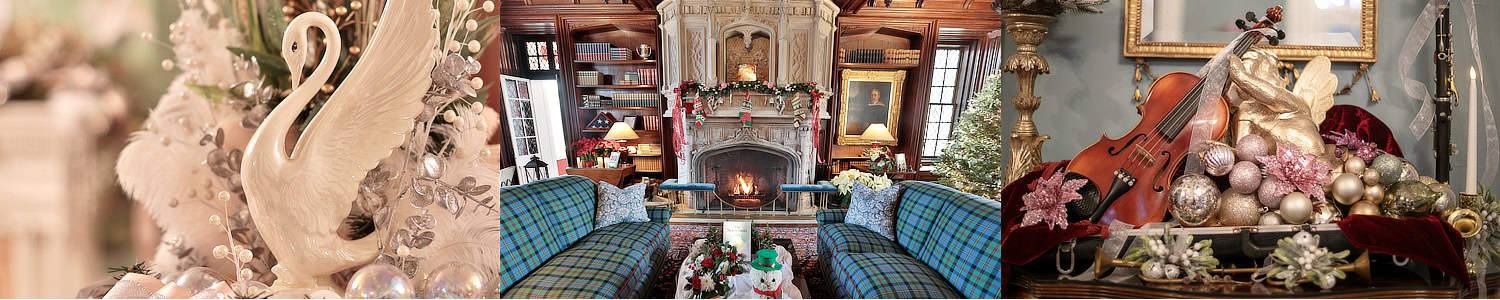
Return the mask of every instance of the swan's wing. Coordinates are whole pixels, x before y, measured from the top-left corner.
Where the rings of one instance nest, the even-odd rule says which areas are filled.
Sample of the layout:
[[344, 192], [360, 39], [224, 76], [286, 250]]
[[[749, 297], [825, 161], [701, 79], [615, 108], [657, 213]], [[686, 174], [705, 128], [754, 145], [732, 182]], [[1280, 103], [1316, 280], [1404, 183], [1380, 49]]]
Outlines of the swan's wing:
[[321, 207], [338, 210], [311, 212], [317, 220], [306, 220], [313, 230], [332, 230], [338, 228], [356, 198], [358, 185], [365, 175], [402, 143], [414, 125], [414, 118], [423, 108], [422, 98], [430, 85], [430, 71], [434, 65], [433, 51], [438, 39], [435, 24], [436, 13], [431, 10], [429, 0], [405, 0], [388, 2], [379, 23], [362, 57], [302, 134], [290, 161], [307, 181], [301, 183], [319, 187], [317, 195], [308, 195], [309, 199], [329, 201], [331, 205]]
[[1320, 56], [1314, 58], [1305, 65], [1292, 92], [1307, 103], [1314, 123], [1321, 123], [1326, 116], [1326, 111], [1330, 109], [1334, 102], [1333, 93], [1338, 87], [1338, 79], [1331, 71], [1331, 61], [1326, 57]]

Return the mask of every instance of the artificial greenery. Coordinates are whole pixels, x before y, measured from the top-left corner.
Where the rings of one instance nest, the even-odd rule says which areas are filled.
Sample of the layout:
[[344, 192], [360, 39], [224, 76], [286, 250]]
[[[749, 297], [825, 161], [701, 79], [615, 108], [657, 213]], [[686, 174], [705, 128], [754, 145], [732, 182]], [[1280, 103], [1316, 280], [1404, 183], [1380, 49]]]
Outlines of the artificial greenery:
[[1068, 12], [1077, 11], [1092, 13], [1102, 13], [1102, 10], [1095, 7], [1108, 2], [1110, 0], [993, 0], [991, 4], [991, 9], [1000, 12], [1013, 12], [1054, 16]]
[[1004, 123], [1001, 111], [1001, 75], [992, 75], [987, 78], [983, 88], [969, 102], [955, 128], [949, 145], [940, 155], [935, 165], [935, 174], [941, 176], [940, 183], [968, 193], [992, 199], [999, 199], [1001, 189], [1005, 183], [1007, 160], [998, 158], [1004, 157], [1006, 150]]
[[151, 271], [144, 261], [137, 261], [135, 264], [122, 266], [110, 267], [106, 270], [111, 274], [117, 274], [112, 277], [116, 280], [122, 279], [126, 274], [135, 273], [142, 274], [154, 277], [159, 275]]

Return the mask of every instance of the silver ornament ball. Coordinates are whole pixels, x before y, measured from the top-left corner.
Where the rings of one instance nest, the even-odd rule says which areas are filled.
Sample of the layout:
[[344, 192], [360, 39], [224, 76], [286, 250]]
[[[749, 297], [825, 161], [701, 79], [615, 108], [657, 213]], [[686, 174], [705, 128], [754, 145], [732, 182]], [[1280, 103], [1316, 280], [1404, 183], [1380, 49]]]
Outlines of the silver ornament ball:
[[487, 280], [485, 274], [479, 267], [467, 262], [453, 261], [437, 267], [427, 274], [421, 297], [431, 299], [465, 299], [488, 298], [486, 294]]
[[1213, 180], [1204, 175], [1190, 174], [1178, 178], [1173, 184], [1169, 194], [1172, 214], [1185, 225], [1192, 226], [1202, 225], [1212, 218], [1219, 208], [1218, 196], [1220, 192]]
[[1226, 145], [1218, 144], [1212, 144], [1200, 154], [1203, 165], [1207, 173], [1214, 176], [1223, 176], [1229, 173], [1235, 162], [1235, 154], [1234, 149]]
[[1379, 174], [1379, 183], [1383, 185], [1388, 185], [1400, 181], [1404, 167], [1404, 160], [1388, 153], [1376, 157], [1368, 168], [1376, 170]]
[[1258, 225], [1280, 225], [1284, 224], [1284, 223], [1280, 215], [1275, 212], [1266, 212], [1260, 216]]

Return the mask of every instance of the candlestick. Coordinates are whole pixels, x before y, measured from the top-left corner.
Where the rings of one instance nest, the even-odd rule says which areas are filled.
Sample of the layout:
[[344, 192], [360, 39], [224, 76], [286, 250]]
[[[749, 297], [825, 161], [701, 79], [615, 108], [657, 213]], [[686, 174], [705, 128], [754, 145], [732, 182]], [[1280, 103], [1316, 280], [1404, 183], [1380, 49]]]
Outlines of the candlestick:
[[1469, 104], [1468, 108], [1468, 125], [1465, 182], [1465, 193], [1477, 194], [1477, 188], [1478, 182], [1477, 171], [1479, 162], [1477, 158], [1478, 143], [1477, 139], [1478, 133], [1477, 127], [1478, 121], [1477, 117], [1478, 105], [1478, 98], [1476, 94], [1476, 80], [1477, 78], [1475, 69], [1472, 66], [1469, 70], [1469, 80], [1467, 100]]

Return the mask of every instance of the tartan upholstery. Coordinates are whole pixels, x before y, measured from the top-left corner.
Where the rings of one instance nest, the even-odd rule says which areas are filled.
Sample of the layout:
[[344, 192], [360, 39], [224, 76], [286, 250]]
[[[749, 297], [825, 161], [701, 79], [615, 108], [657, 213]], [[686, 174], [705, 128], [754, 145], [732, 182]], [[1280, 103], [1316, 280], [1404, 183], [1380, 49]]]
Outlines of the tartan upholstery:
[[628, 222], [594, 230], [594, 212], [596, 204], [596, 187], [592, 181], [580, 176], [561, 176], [518, 186], [507, 187], [500, 190], [501, 208], [501, 252], [506, 255], [498, 281], [505, 297], [543, 298], [636, 298], [643, 296], [665, 258], [670, 241], [665, 218], [656, 219], [661, 216], [670, 216], [670, 208], [647, 208], [653, 222]]
[[[818, 213], [819, 227], [818, 244], [822, 257], [818, 267], [828, 274], [834, 289], [844, 297], [871, 298], [899, 297], [908, 298], [999, 298], [1001, 282], [1000, 243], [1001, 237], [1001, 211], [999, 202], [968, 194], [929, 182], [905, 181], [897, 184], [903, 188], [897, 204], [895, 228], [896, 240], [892, 242], [871, 232], [866, 235], [879, 240], [867, 240], [853, 225], [841, 224], [842, 210], [823, 210]], [[894, 278], [885, 273], [904, 274]]]
[[819, 226], [818, 237], [820, 253], [902, 253], [906, 252], [899, 245], [885, 237], [860, 225], [841, 223]]
[[822, 209], [816, 212], [816, 219], [819, 224], [822, 225], [838, 223], [843, 223], [848, 209]]
[[946, 282], [942, 276], [931, 268], [910, 256], [894, 253], [839, 253], [834, 255], [833, 268], [833, 282], [837, 282], [837, 288], [845, 297], [859, 298], [951, 299], [963, 297]]
[[648, 218], [654, 223], [667, 223], [671, 217], [673, 213], [673, 208], [669, 206], [661, 207], [649, 207], [648, 205], [647, 210]]

